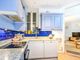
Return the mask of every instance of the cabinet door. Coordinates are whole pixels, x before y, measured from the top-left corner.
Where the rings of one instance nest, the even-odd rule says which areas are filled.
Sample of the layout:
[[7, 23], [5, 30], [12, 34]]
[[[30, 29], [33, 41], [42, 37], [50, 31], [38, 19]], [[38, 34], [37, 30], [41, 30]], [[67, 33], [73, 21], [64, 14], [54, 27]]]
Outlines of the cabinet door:
[[44, 47], [45, 51], [45, 58], [48, 57], [58, 57], [58, 52], [57, 45], [57, 41], [45, 41], [44, 43], [45, 45], [45, 49]]
[[41, 21], [42, 25], [42, 30], [45, 31], [50, 31], [51, 29], [51, 18], [50, 14], [43, 14], [42, 17], [42, 23]]
[[63, 19], [62, 21], [62, 15], [58, 14], [57, 13], [54, 17], [54, 29], [62, 29], [62, 23]]
[[29, 47], [30, 51], [29, 57], [30, 59], [35, 58], [43, 58], [43, 41], [30, 41], [29, 44], [28, 49]]
[[63, 22], [62, 15], [63, 14], [42, 14], [42, 23], [41, 21], [42, 30], [47, 31], [51, 31], [53, 29], [57, 30], [62, 29]]

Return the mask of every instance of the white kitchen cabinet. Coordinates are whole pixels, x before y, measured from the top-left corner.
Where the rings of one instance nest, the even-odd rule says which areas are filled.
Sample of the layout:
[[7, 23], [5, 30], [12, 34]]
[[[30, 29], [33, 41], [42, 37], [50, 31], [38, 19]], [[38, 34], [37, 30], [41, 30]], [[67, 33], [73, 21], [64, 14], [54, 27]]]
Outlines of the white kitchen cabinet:
[[51, 41], [29, 41], [28, 49], [30, 49], [29, 59], [30, 57], [30, 59], [37, 58], [44, 58], [53, 57], [57, 57], [58, 55], [57, 42], [58, 41], [53, 41], [55, 40]]
[[45, 41], [44, 44], [44, 49], [45, 53], [44, 51], [45, 55], [45, 58], [50, 57], [57, 57], [58, 55], [57, 42], [58, 41], [53, 41], [55, 40], [51, 41]]
[[56, 29], [62, 29], [63, 22], [62, 15], [63, 14], [55, 14], [54, 17], [54, 25], [52, 25], [53, 27], [51, 28]]
[[43, 14], [42, 17], [42, 23], [41, 27], [42, 25], [42, 30], [45, 31], [51, 31], [51, 15], [49, 14]]
[[41, 24], [41, 29], [44, 31], [51, 31], [52, 29], [57, 30], [61, 30], [63, 25], [63, 16], [62, 18], [63, 15], [59, 13], [60, 14], [56, 13], [57, 14], [51, 13], [44, 13], [43, 15], [42, 13]]
[[29, 41], [28, 49], [30, 49], [29, 57], [30, 59], [37, 58], [43, 58], [43, 41]]

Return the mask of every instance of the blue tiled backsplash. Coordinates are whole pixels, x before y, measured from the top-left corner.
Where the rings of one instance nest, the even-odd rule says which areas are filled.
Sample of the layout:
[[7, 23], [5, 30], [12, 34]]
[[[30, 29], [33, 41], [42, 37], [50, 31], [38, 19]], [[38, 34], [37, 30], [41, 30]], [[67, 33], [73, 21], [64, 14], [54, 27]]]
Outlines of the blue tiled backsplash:
[[5, 30], [0, 28], [0, 41], [9, 39], [14, 37], [16, 33], [17, 35], [18, 33], [21, 34], [26, 34], [24, 32], [18, 31], [9, 30]]
[[10, 32], [12, 31], [5, 31], [4, 29], [0, 29], [0, 41], [12, 38], [13, 36], [14, 38], [14, 34], [12, 33]]
[[[53, 33], [50, 31], [39, 31], [39, 34], [38, 32], [37, 36], [49, 36], [49, 34]], [[36, 34], [26, 34], [23, 36], [28, 37], [32, 37], [36, 36]]]
[[17, 31], [7, 30], [7, 31], [3, 29], [0, 29], [0, 41], [9, 39], [15, 37], [13, 36], [18, 33], [22, 33], [24, 32]]
[[[20, 34], [24, 34], [25, 37], [31, 37], [36, 36], [36, 34], [27, 34], [23, 32], [19, 31], [8, 30], [0, 29], [0, 41], [9, 39], [14, 37], [14, 35], [19, 33]], [[39, 34], [38, 32], [37, 36], [47, 36], [53, 32], [50, 31], [39, 31]]]

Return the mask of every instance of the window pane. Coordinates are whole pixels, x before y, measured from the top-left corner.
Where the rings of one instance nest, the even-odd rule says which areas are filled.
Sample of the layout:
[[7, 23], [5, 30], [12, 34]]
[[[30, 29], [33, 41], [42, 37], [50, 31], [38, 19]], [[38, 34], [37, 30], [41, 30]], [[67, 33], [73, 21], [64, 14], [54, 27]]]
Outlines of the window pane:
[[33, 22], [36, 22], [36, 13], [33, 13]]
[[31, 20], [30, 21], [31, 17], [31, 15], [32, 14], [28, 13], [27, 18], [27, 22], [30, 22]]
[[36, 23], [33, 23], [34, 26], [36, 26]]
[[29, 23], [27, 23], [27, 30], [31, 30], [30, 29], [31, 24]]

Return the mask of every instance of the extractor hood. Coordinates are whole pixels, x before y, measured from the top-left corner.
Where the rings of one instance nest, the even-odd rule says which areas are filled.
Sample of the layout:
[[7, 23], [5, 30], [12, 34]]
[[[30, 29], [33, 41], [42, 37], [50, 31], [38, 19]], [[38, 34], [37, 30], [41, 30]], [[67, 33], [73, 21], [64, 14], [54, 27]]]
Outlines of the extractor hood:
[[25, 14], [21, 0], [1, 0], [0, 3], [0, 15], [4, 15], [9, 18], [15, 21], [20, 21], [20, 20], [24, 22], [25, 20]]
[[[0, 24], [1, 26], [0, 27], [5, 29], [11, 29], [11, 30], [26, 30], [26, 15], [25, 15], [25, 12], [21, 0], [0, 0], [0, 15], [3, 15], [1, 16]], [[2, 23], [5, 22], [5, 24]], [[11, 21], [13, 21], [11, 22]], [[12, 22], [14, 22], [12, 23]], [[12, 27], [14, 27], [12, 28]]]
[[15, 15], [4, 15], [5, 17], [10, 19], [11, 20], [15, 22], [22, 22], [22, 21], [19, 16]]

